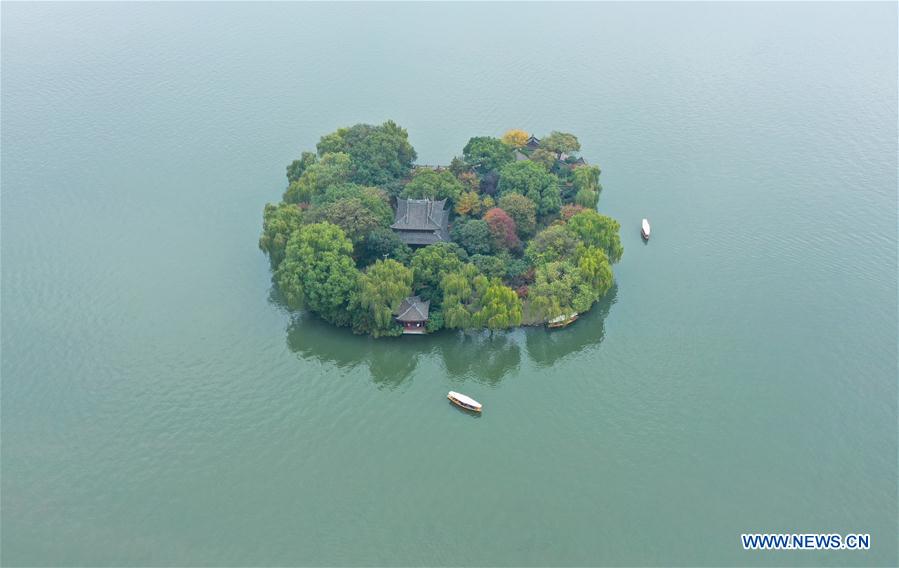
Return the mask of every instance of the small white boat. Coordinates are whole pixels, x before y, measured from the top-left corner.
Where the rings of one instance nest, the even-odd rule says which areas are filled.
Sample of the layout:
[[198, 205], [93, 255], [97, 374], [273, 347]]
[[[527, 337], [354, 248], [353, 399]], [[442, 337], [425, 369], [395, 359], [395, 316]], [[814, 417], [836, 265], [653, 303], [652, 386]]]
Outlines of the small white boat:
[[643, 220], [642, 218], [641, 234], [644, 240], [649, 240], [650, 236], [651, 228], [648, 220], [645, 217]]
[[463, 394], [452, 391], [450, 391], [446, 397], [454, 404], [462, 408], [476, 412], [481, 412], [482, 408], [482, 404]]
[[579, 316], [577, 312], [573, 312], [566, 315], [561, 315], [557, 317], [551, 319], [547, 321], [547, 327], [551, 329], [562, 328], [567, 326], [577, 320]]

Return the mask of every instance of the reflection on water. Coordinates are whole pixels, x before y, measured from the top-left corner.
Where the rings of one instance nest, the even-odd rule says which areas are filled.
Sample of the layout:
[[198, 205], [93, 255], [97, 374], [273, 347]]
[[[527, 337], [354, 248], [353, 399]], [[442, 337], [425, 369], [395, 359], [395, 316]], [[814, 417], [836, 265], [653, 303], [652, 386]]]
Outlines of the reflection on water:
[[[314, 360], [348, 369], [361, 365], [368, 369], [374, 382], [380, 387], [395, 388], [411, 376], [422, 357], [438, 356], [443, 363], [447, 375], [455, 382], [462, 383], [470, 379], [494, 386], [521, 366], [522, 352], [539, 367], [549, 366], [569, 355], [597, 345], [603, 340], [605, 320], [617, 296], [617, 286], [613, 286], [609, 293], [569, 328], [550, 331], [543, 327], [524, 328], [505, 332], [465, 332], [444, 330], [433, 335], [375, 339], [352, 334], [348, 329], [335, 327], [307, 312], [293, 313], [287, 331], [287, 346], [305, 360]], [[269, 298], [272, 303], [284, 307], [274, 286]]]

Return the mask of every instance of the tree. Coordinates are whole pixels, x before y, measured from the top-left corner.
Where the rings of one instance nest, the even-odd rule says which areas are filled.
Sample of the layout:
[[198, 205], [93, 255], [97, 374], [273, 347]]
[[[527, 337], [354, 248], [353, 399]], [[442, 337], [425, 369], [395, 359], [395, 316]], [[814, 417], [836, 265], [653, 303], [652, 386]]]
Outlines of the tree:
[[344, 152], [350, 156], [353, 166], [352, 181], [364, 185], [381, 185], [407, 176], [417, 155], [414, 149], [409, 142], [407, 131], [392, 121], [388, 121], [379, 126], [360, 124], [347, 128], [342, 128], [333, 133], [323, 136], [317, 146], [318, 153], [322, 156], [327, 153]]
[[478, 219], [473, 219], [462, 223], [457, 223], [453, 230], [453, 240], [457, 242], [470, 254], [491, 254], [493, 247], [493, 237], [491, 233], [490, 227], [486, 221]]
[[452, 204], [458, 199], [463, 190], [462, 184], [447, 170], [436, 171], [429, 169], [422, 169], [415, 172], [412, 179], [405, 187], [400, 196], [419, 199], [424, 198], [435, 200], [448, 199]]
[[598, 203], [599, 196], [598, 192], [587, 189], [583, 189], [578, 191], [574, 198], [574, 203], [579, 206], [590, 209], [595, 209]]
[[376, 337], [384, 335], [397, 335], [402, 332], [392, 316], [403, 299], [411, 295], [413, 276], [412, 271], [395, 260], [387, 259], [376, 262], [360, 275], [358, 289], [355, 299], [358, 308], [355, 326], [359, 332], [369, 332]]
[[476, 216], [480, 214], [482, 209], [482, 205], [477, 193], [470, 191], [461, 194], [455, 205], [455, 212], [459, 215], [468, 216], [466, 215]]
[[476, 192], [480, 189], [480, 180], [475, 172], [469, 171], [462, 171], [457, 177], [465, 190]]
[[463, 329], [471, 327], [473, 323], [472, 313], [479, 307], [479, 299], [487, 290], [489, 283], [488, 279], [479, 273], [476, 267], [471, 264], [465, 264], [452, 271], [446, 272], [441, 280], [441, 287], [443, 291], [442, 306], [445, 327], [452, 329]]
[[529, 287], [528, 295], [531, 313], [545, 320], [575, 312], [580, 313], [588, 310], [595, 300], [596, 296], [577, 267], [566, 261], [556, 261], [537, 266], [535, 283]]
[[498, 206], [508, 214], [515, 222], [519, 239], [526, 239], [533, 235], [536, 228], [536, 205], [532, 200], [518, 193], [509, 193], [500, 197], [498, 201]]
[[398, 237], [394, 231], [384, 227], [376, 227], [365, 236], [360, 246], [357, 247], [359, 264], [363, 266], [369, 265], [378, 260], [389, 258], [404, 264], [408, 263], [412, 255], [411, 249]]
[[472, 137], [463, 149], [463, 157], [466, 163], [481, 174], [502, 168], [504, 165], [513, 161], [514, 157], [512, 150], [498, 139], [490, 137]]
[[317, 161], [317, 155], [313, 152], [302, 152], [300, 159], [294, 160], [291, 164], [287, 166], [287, 174], [288, 182], [291, 183], [298, 181], [302, 174], [306, 169]]
[[526, 145], [529, 138], [529, 134], [523, 130], [519, 129], [511, 129], [504, 133], [501, 140], [506, 145], [513, 148], [520, 148]]
[[447, 273], [459, 270], [463, 264], [463, 256], [467, 256], [457, 244], [453, 243], [442, 242], [423, 247], [414, 252], [411, 263], [414, 278], [413, 282], [416, 290], [429, 289], [433, 292], [439, 288], [441, 279]]
[[350, 155], [343, 153], [326, 153], [317, 162], [307, 166], [300, 177], [289, 185], [283, 197], [284, 201], [290, 203], [308, 203], [316, 196], [324, 192], [328, 187], [343, 184], [349, 181], [351, 174], [351, 168]]
[[480, 193], [487, 196], [491, 196], [496, 193], [499, 180], [499, 174], [496, 170], [492, 170], [481, 176], [479, 184], [479, 189]]
[[325, 221], [341, 228], [345, 234], [355, 244], [360, 243], [367, 234], [377, 227], [385, 225], [383, 219], [365, 205], [360, 198], [348, 198], [339, 200], [311, 211], [310, 216], [312, 221]]
[[612, 269], [605, 251], [599, 248], [580, 245], [576, 254], [577, 267], [581, 276], [591, 289], [594, 295], [594, 299], [598, 299], [607, 293], [613, 283], [613, 274]]
[[512, 289], [503, 285], [498, 279], [492, 281], [480, 300], [481, 308], [474, 314], [473, 321], [478, 327], [485, 327], [491, 330], [504, 329], [520, 325], [522, 318], [522, 304], [520, 299]]
[[530, 159], [543, 167], [548, 172], [552, 170], [557, 161], [557, 154], [549, 150], [543, 148], [539, 148], [531, 152]]
[[582, 241], [585, 245], [599, 248], [605, 251], [611, 264], [619, 261], [623, 253], [623, 246], [621, 245], [619, 233], [620, 229], [620, 224], [612, 218], [602, 215], [594, 210], [586, 210], [571, 217], [564, 227], [572, 234]]
[[389, 226], [394, 221], [394, 212], [384, 191], [375, 187], [367, 187], [349, 183], [329, 187], [321, 194], [313, 198], [313, 204], [317, 207], [322, 207], [341, 200], [356, 198], [379, 219], [379, 222], [385, 226]]
[[511, 193], [518, 193], [531, 199], [537, 206], [538, 215], [544, 216], [558, 211], [561, 205], [561, 196], [556, 176], [546, 171], [538, 165], [531, 161], [519, 161], [507, 165], [501, 170], [498, 188], [501, 196]]
[[276, 270], [284, 258], [287, 244], [292, 234], [297, 231], [302, 224], [302, 210], [295, 204], [281, 203], [277, 205], [267, 204], [264, 210], [263, 232], [259, 240], [259, 248], [267, 254], [272, 268]]
[[572, 153], [580, 150], [580, 144], [576, 136], [572, 134], [554, 131], [540, 140], [540, 146], [542, 148], [557, 153]]
[[487, 224], [492, 238], [495, 249], [500, 250], [514, 251], [520, 249], [521, 244], [517, 234], [517, 230], [515, 222], [509, 215], [509, 214], [500, 208], [494, 207], [486, 212], [483, 219]]
[[566, 204], [561, 208], [560, 217], [563, 221], [567, 221], [573, 216], [585, 210], [584, 206], [577, 204]]
[[319, 223], [303, 226], [291, 236], [286, 249], [285, 259], [280, 265], [276, 274], [276, 281], [289, 306], [295, 308], [304, 305], [327, 321], [339, 325], [347, 325], [351, 322], [347, 306], [357, 286], [358, 274], [351, 257], [353, 249], [350, 241], [339, 227], [329, 223]]
[[577, 248], [579, 242], [577, 237], [563, 225], [552, 225], [537, 234], [529, 243], [526, 249], [526, 257], [535, 265], [539, 265], [557, 261], [570, 257]]
[[456, 156], [452, 158], [448, 168], [452, 174], [458, 177], [463, 173], [470, 172], [470, 168], [461, 157]]
[[476, 254], [470, 257], [471, 263], [477, 268], [479, 272], [491, 279], [496, 278], [502, 278], [506, 276], [507, 272], [507, 259], [501, 258], [497, 256]]

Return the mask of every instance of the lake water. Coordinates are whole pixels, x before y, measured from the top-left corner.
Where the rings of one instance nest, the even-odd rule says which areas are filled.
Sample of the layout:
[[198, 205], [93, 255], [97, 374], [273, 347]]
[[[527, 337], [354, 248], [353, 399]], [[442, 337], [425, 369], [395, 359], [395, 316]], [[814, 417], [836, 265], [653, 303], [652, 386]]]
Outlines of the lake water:
[[[3, 4], [2, 27], [2, 562], [6, 565], [813, 565], [896, 565], [897, 543], [897, 4], [367, 4]], [[285, 165], [336, 127], [390, 118], [407, 128], [422, 163], [447, 163], [473, 135], [497, 135], [515, 126], [540, 134], [556, 129], [577, 133], [587, 159], [603, 167], [600, 210], [620, 220], [625, 251], [608, 298], [569, 329], [370, 340], [283, 311], [273, 299], [267, 261], [256, 246], [264, 203], [281, 198]], [[741, 532], [870, 532], [868, 552], [744, 552]], [[464, 415], [444, 399], [451, 388], [484, 402], [483, 416]], [[653, 221], [653, 241], [644, 246], [638, 234], [642, 216]]]

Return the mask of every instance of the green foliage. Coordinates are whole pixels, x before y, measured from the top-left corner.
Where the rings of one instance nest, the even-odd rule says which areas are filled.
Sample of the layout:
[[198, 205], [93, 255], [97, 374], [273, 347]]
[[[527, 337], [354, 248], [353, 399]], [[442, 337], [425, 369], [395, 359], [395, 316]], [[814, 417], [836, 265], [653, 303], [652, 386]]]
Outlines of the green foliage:
[[407, 131], [392, 121], [388, 121], [379, 126], [359, 124], [349, 128], [341, 128], [335, 132], [322, 137], [317, 147], [319, 155], [323, 156], [328, 153], [339, 152], [347, 153], [351, 159], [353, 167], [352, 181], [365, 185], [379, 185], [408, 176], [417, 154], [409, 142]]
[[540, 140], [540, 147], [549, 151], [559, 153], [563, 152], [568, 153], [579, 151], [581, 147], [577, 137], [572, 134], [554, 131]]
[[352, 261], [352, 244], [340, 228], [328, 222], [303, 226], [291, 236], [287, 246], [285, 258], [277, 270], [276, 281], [289, 306], [295, 308], [304, 305], [327, 321], [339, 325], [348, 325], [350, 321], [348, 306], [351, 296], [355, 292], [359, 274]]
[[375, 187], [368, 187], [349, 183], [329, 187], [321, 194], [313, 198], [313, 205], [319, 207], [345, 199], [358, 198], [366, 208], [373, 212], [383, 226], [389, 226], [394, 220], [393, 210], [390, 206], [388, 198], [384, 191]]
[[477, 254], [470, 257], [471, 263], [475, 265], [479, 272], [491, 279], [498, 278], [504, 278], [507, 273], [507, 262], [512, 260], [511, 257], [503, 258], [496, 256]]
[[444, 328], [444, 317], [441, 309], [431, 309], [429, 312], [429, 318], [426, 323], [425, 328], [428, 333], [433, 333]]
[[272, 268], [276, 270], [284, 258], [287, 244], [292, 234], [297, 231], [302, 224], [302, 212], [299, 207], [293, 204], [281, 203], [277, 205], [267, 204], [264, 210], [263, 232], [259, 240], [259, 248], [267, 254]]
[[443, 291], [442, 307], [443, 305], [444, 327], [451, 329], [466, 329], [472, 327], [473, 323], [472, 314], [479, 308], [479, 299], [487, 290], [489, 283], [488, 279], [479, 273], [474, 265], [466, 264], [455, 270], [445, 273], [441, 281], [441, 287]]
[[532, 236], [536, 229], [536, 204], [530, 199], [518, 193], [509, 193], [500, 197], [498, 201], [498, 206], [508, 214], [515, 222], [517, 231], [519, 238], [523, 240]]
[[442, 243], [422, 247], [413, 253], [411, 264], [413, 271], [415, 289], [429, 288], [433, 290], [439, 289], [440, 283], [445, 274], [461, 269], [463, 262], [463, 258], [467, 256], [461, 248], [455, 243]]
[[458, 199], [463, 190], [463, 186], [455, 176], [448, 170], [437, 171], [429, 169], [422, 169], [415, 172], [412, 179], [405, 187], [401, 194], [402, 197], [420, 199], [425, 198], [435, 200], [448, 199], [452, 205]]
[[463, 149], [463, 158], [467, 164], [480, 174], [485, 174], [491, 171], [498, 170], [515, 159], [513, 150], [499, 139], [491, 137], [472, 137]]
[[382, 259], [388, 258], [396, 260], [404, 264], [408, 264], [412, 256], [412, 250], [398, 237], [394, 231], [384, 227], [377, 227], [368, 233], [364, 238], [361, 245], [357, 246], [359, 265], [365, 266]]
[[599, 197], [599, 193], [589, 189], [580, 189], [574, 197], [574, 204], [590, 209], [595, 209], [598, 203]]
[[480, 300], [481, 308], [474, 314], [473, 319], [474, 324], [479, 327], [485, 327], [491, 330], [504, 329], [520, 325], [522, 318], [522, 304], [520, 299], [512, 289], [504, 285], [498, 280], [493, 279]]
[[557, 154], [547, 149], [539, 148], [530, 154], [530, 159], [534, 162], [542, 166], [548, 172], [552, 170], [557, 161]]
[[483, 220], [477, 219], [473, 219], [460, 223], [456, 223], [453, 229], [453, 240], [457, 242], [470, 254], [490, 254], [493, 249], [493, 237], [488, 223]]
[[526, 257], [535, 265], [540, 265], [558, 261], [569, 257], [579, 244], [578, 238], [562, 225], [553, 225], [540, 232], [531, 240], [526, 249]]
[[317, 155], [312, 152], [302, 152], [300, 159], [294, 160], [291, 164], [287, 166], [287, 177], [289, 184], [299, 180], [304, 171], [311, 165], [317, 162]]
[[[448, 169], [411, 171], [416, 155], [405, 130], [389, 121], [379, 126], [359, 124], [323, 136], [317, 146], [318, 154], [305, 152], [287, 167], [288, 186], [282, 204], [266, 206], [259, 246], [270, 258], [277, 285], [291, 308], [303, 306], [335, 325], [352, 325], [354, 331], [378, 336], [399, 334], [402, 330], [393, 317], [400, 302], [414, 291], [432, 304], [426, 330], [479, 328], [502, 329], [520, 325], [526, 310], [528, 323], [587, 309], [613, 285], [612, 264], [622, 257], [618, 222], [595, 211], [601, 189], [598, 166], [576, 166], [574, 156], [559, 161], [559, 154], [579, 151], [580, 145], [575, 136], [555, 131], [543, 139], [539, 150], [521, 149], [531, 160], [515, 161], [512, 149], [526, 143], [526, 132], [508, 131], [504, 142], [492, 137], [474, 137], [466, 144], [462, 158], [454, 158]], [[389, 227], [395, 217], [389, 199], [397, 197], [447, 199], [458, 215], [452, 231], [453, 242], [442, 242], [412, 251]], [[538, 220], [545, 225], [554, 220], [564, 200], [560, 220], [537, 233]], [[520, 258], [522, 240], [527, 246], [524, 258]]]
[[588, 310], [595, 300], [596, 296], [577, 267], [566, 261], [557, 261], [537, 266], [535, 283], [530, 286], [528, 295], [531, 312], [545, 321], [558, 316], [565, 315], [575, 312], [580, 313]]
[[360, 275], [357, 293], [354, 300], [359, 309], [355, 314], [354, 330], [361, 332], [369, 332], [375, 337], [386, 335], [398, 335], [402, 330], [394, 319], [394, 313], [403, 299], [411, 295], [413, 275], [411, 270], [395, 260], [389, 259], [376, 262]]
[[340, 227], [346, 235], [355, 244], [360, 243], [371, 231], [380, 226], [386, 226], [385, 219], [366, 206], [360, 198], [353, 198], [341, 199], [310, 211], [310, 219], [315, 222], [324, 221]]
[[346, 183], [350, 179], [351, 171], [350, 155], [343, 153], [327, 153], [322, 156], [320, 160], [306, 167], [301, 176], [289, 185], [283, 196], [283, 200], [288, 203], [308, 203], [316, 196], [322, 193], [329, 187]]
[[571, 217], [565, 226], [568, 231], [588, 246], [594, 246], [605, 251], [611, 264], [619, 261], [623, 253], [623, 248], [619, 237], [620, 225], [616, 220], [601, 214], [594, 210], [586, 210]]
[[562, 205], [557, 176], [545, 171], [542, 167], [531, 161], [519, 161], [507, 165], [501, 170], [498, 189], [501, 195], [515, 193], [523, 195], [531, 199], [537, 206], [538, 215], [544, 216], [558, 211]]

